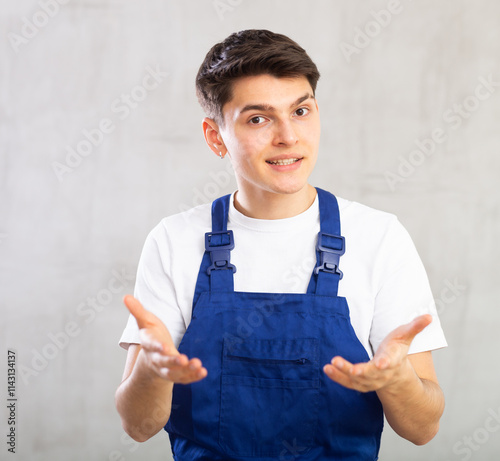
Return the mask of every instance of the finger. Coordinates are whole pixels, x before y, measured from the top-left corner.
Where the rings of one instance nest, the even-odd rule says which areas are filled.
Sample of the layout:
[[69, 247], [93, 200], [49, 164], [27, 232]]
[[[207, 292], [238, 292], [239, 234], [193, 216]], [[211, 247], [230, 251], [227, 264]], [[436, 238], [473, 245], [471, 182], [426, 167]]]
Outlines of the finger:
[[352, 369], [353, 368], [353, 364], [342, 357], [338, 356], [336, 356], [331, 360], [331, 364], [337, 369], [345, 373], [349, 373]]
[[183, 354], [179, 354], [175, 356], [167, 356], [159, 352], [152, 352], [150, 355], [150, 362], [152, 367], [159, 376], [172, 382], [186, 384], [200, 380], [207, 376], [208, 372], [202, 365], [201, 360], [194, 358], [190, 360]]
[[336, 370], [344, 375], [350, 379], [362, 378], [369, 377], [374, 374], [376, 374], [376, 369], [375, 364], [371, 361], [354, 364], [339, 356], [335, 356], [331, 362], [331, 366]]
[[198, 381], [206, 377], [208, 373], [205, 367], [200, 367], [192, 371], [188, 366], [184, 366], [178, 369], [161, 368], [159, 371], [160, 376], [171, 381], [175, 383], [187, 384]]
[[202, 361], [197, 358], [192, 358], [187, 365], [188, 369], [192, 371], [194, 371], [198, 370], [202, 368]]
[[407, 324], [402, 325], [391, 332], [382, 343], [376, 352], [372, 361], [379, 370], [384, 370], [396, 365], [401, 362], [403, 355], [406, 355], [409, 348], [416, 335], [428, 326], [432, 321], [432, 315], [428, 314], [417, 317]]
[[160, 353], [154, 352], [151, 358], [152, 362], [159, 368], [180, 369], [189, 366], [189, 359], [184, 354], [172, 355], [167, 355]]
[[347, 388], [352, 389], [356, 389], [356, 385], [353, 381], [353, 377], [347, 369], [339, 369], [336, 365], [330, 364], [326, 364], [323, 368], [324, 373], [333, 381]]
[[432, 317], [429, 313], [415, 318], [414, 320], [407, 324], [400, 327], [400, 330], [397, 338], [409, 346], [417, 334], [426, 328], [432, 321]]
[[341, 357], [337, 355], [331, 362], [333, 367], [341, 372], [345, 375], [349, 377], [361, 377], [368, 376], [373, 373], [375, 366], [372, 361], [353, 364]]
[[384, 381], [385, 372], [382, 372], [376, 368], [372, 361], [368, 362], [360, 363], [349, 366], [347, 361], [342, 362], [337, 358], [332, 361], [336, 364], [328, 364], [323, 367], [323, 370], [328, 377], [337, 383], [347, 388], [362, 392], [367, 392], [379, 389], [382, 385]]
[[207, 370], [203, 367], [201, 367], [201, 368], [184, 373], [179, 377], [177, 382], [179, 382], [183, 384], [188, 384], [199, 381], [205, 378], [208, 374]]
[[129, 312], [133, 315], [137, 322], [139, 329], [145, 328], [148, 326], [147, 317], [148, 312], [136, 298], [131, 295], [124, 295], [123, 301]]
[[352, 367], [349, 371], [350, 375], [356, 378], [363, 379], [374, 379], [380, 374], [380, 370], [376, 366], [372, 359], [372, 361], [355, 364]]
[[157, 352], [151, 353], [151, 362], [161, 376], [172, 381], [186, 383], [196, 381], [204, 378], [207, 374], [207, 370], [202, 366], [202, 362], [198, 358], [188, 359], [186, 355], [182, 354], [175, 356], [167, 356]]
[[350, 380], [351, 376], [351, 372], [353, 365], [349, 362], [340, 356], [336, 356], [331, 360], [331, 364], [328, 364], [323, 367], [324, 372], [332, 379], [340, 384], [344, 385]]
[[354, 364], [350, 366], [345, 366], [343, 369], [344, 373], [349, 376], [354, 380], [357, 380], [359, 385], [359, 383], [371, 380], [376, 379], [380, 376], [380, 371], [373, 361], [374, 360], [369, 360], [371, 361]]
[[384, 370], [388, 369], [391, 365], [392, 362], [390, 356], [386, 354], [382, 354], [379, 356], [375, 356], [372, 362], [376, 368], [380, 370]]

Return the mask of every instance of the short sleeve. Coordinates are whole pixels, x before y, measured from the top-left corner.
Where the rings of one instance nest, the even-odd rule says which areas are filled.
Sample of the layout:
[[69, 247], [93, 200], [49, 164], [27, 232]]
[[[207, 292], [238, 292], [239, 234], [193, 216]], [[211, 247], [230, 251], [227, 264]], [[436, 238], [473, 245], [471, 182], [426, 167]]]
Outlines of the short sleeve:
[[[134, 295], [146, 309], [154, 314], [165, 324], [171, 335], [175, 345], [178, 346], [186, 329], [186, 325], [178, 304], [171, 272], [171, 264], [168, 263], [170, 252], [168, 240], [165, 235], [166, 231], [164, 224], [160, 223], [150, 232], [145, 241], [138, 266]], [[134, 317], [130, 315], [128, 321], [118, 344], [127, 350], [130, 343], [140, 344], [138, 325]]]
[[390, 332], [399, 326], [407, 323], [419, 315], [431, 314], [433, 318], [432, 323], [416, 336], [410, 347], [409, 354], [433, 350], [448, 346], [438, 317], [435, 304], [426, 272], [411, 237], [395, 216], [390, 223], [381, 245], [376, 264], [377, 282], [377, 292], [375, 300], [374, 316], [370, 333], [370, 341], [372, 349], [376, 351], [379, 345]]

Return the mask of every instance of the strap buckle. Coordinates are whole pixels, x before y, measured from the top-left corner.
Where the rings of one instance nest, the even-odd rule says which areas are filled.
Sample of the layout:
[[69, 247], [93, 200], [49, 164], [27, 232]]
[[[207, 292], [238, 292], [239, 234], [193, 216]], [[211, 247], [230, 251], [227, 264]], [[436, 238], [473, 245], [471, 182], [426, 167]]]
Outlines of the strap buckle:
[[316, 248], [320, 253], [320, 264], [314, 268], [314, 273], [317, 274], [321, 270], [325, 272], [331, 273], [339, 275], [339, 279], [343, 279], [343, 273], [339, 268], [339, 262], [340, 258], [345, 252], [345, 238], [341, 236], [337, 236], [320, 232], [319, 233]]
[[230, 263], [230, 252], [234, 247], [234, 241], [233, 230], [228, 231], [210, 232], [205, 233], [205, 250], [210, 253], [212, 265], [207, 270], [207, 274], [210, 274], [212, 270], [219, 270], [230, 269], [234, 272], [236, 272], [236, 267]]

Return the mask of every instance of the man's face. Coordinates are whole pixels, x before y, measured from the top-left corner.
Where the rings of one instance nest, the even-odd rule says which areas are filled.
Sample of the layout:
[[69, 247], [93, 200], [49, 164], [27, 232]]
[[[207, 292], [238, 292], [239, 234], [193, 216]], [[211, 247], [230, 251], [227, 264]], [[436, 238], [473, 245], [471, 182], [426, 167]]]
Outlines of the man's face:
[[220, 134], [232, 162], [239, 188], [246, 193], [259, 196], [266, 193], [293, 194], [304, 188], [316, 162], [320, 136], [320, 123], [318, 107], [311, 87], [306, 77], [290, 78], [278, 78], [268, 75], [260, 75], [241, 78], [233, 83], [233, 98], [223, 106], [224, 127], [220, 129]]

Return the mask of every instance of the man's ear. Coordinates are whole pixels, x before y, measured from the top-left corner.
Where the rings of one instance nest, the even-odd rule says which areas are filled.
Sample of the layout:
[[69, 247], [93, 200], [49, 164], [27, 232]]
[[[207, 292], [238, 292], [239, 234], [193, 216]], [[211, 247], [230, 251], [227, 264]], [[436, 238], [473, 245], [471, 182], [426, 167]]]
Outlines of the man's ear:
[[207, 144], [212, 151], [218, 156], [224, 156], [227, 152], [227, 150], [221, 136], [219, 127], [217, 123], [211, 118], [205, 117], [202, 122], [202, 128], [205, 139]]

